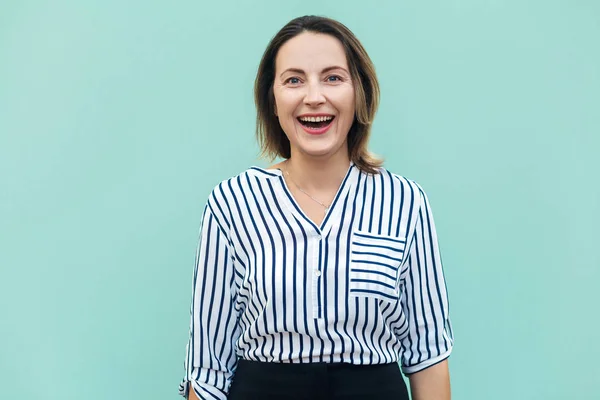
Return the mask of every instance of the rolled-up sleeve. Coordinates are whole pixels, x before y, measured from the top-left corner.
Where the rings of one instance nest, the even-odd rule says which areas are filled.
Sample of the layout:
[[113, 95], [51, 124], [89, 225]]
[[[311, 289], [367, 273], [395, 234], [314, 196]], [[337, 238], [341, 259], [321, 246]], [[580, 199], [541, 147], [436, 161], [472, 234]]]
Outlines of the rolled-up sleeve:
[[237, 363], [235, 343], [239, 336], [237, 312], [235, 306], [236, 295], [234, 265], [226, 232], [226, 224], [218, 219], [207, 204], [204, 210], [196, 253], [190, 314], [189, 339], [186, 348], [186, 357], [184, 363], [185, 375], [179, 386], [179, 394], [188, 399], [190, 387], [192, 388], [199, 399], [213, 399], [226, 400], [228, 392]]
[[403, 352], [401, 363], [403, 372], [407, 374], [415, 373], [440, 362], [449, 357], [453, 347], [454, 339], [449, 314], [448, 296], [434, 221], [427, 196], [421, 187], [416, 183], [420, 200], [414, 231], [411, 241], [407, 262], [408, 266], [408, 272], [402, 282], [403, 288], [402, 304], [403, 310], [408, 322], [408, 328], [400, 338]]

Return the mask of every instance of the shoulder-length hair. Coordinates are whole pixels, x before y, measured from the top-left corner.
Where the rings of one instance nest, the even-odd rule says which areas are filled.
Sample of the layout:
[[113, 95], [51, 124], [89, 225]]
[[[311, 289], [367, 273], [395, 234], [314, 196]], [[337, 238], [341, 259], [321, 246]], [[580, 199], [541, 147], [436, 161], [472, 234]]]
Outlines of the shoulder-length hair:
[[265, 50], [258, 68], [254, 86], [254, 95], [257, 111], [256, 134], [261, 150], [261, 157], [270, 157], [272, 161], [277, 156], [288, 159], [291, 155], [290, 144], [275, 114], [275, 102], [273, 90], [275, 75], [275, 60], [279, 50], [284, 43], [303, 32], [311, 32], [331, 35], [339, 40], [344, 48], [355, 92], [355, 116], [347, 138], [350, 158], [358, 168], [367, 173], [376, 174], [383, 161], [368, 151], [367, 146], [372, 124], [378, 107], [380, 91], [373, 63], [362, 45], [352, 32], [343, 24], [330, 18], [315, 16], [303, 16], [292, 20], [283, 27], [272, 39]]

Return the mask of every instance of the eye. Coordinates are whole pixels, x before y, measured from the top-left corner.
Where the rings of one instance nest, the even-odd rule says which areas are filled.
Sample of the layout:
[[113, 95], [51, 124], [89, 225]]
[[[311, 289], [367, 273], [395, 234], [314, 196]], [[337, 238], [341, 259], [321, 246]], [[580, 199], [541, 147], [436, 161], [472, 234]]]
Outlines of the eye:
[[299, 84], [300, 83], [300, 79], [297, 77], [291, 77], [287, 79], [286, 79], [284, 83], [289, 83], [293, 85]]
[[343, 79], [339, 76], [335, 75], [331, 75], [327, 77], [327, 81], [329, 82], [333, 82], [340, 81]]

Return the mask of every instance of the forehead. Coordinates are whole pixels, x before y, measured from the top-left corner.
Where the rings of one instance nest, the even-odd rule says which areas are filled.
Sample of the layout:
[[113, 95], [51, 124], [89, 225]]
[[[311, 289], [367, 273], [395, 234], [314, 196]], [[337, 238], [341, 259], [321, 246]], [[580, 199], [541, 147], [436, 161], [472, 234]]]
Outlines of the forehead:
[[299, 68], [307, 71], [313, 69], [321, 69], [333, 65], [341, 66], [347, 69], [347, 61], [343, 45], [338, 39], [330, 35], [310, 32], [304, 32], [287, 41], [280, 49], [275, 60], [275, 66], [277, 71], [284, 70], [288, 68]]

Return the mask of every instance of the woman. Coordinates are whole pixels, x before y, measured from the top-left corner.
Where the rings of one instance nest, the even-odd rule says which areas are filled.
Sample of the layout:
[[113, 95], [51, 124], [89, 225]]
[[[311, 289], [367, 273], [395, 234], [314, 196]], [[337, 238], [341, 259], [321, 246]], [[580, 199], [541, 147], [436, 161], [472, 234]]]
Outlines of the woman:
[[398, 363], [409, 377], [413, 400], [451, 399], [447, 360], [453, 345], [445, 283], [434, 224], [427, 197], [418, 183], [387, 171], [366, 149], [380, 94], [373, 65], [361, 44], [345, 26], [331, 19], [310, 16], [292, 20], [273, 38], [263, 56], [255, 83], [255, 98], [258, 111], [257, 132], [264, 154], [281, 157], [286, 160], [269, 168], [252, 167], [237, 176], [223, 181], [213, 189], [204, 210], [194, 273], [190, 336], [180, 394], [191, 399], [409, 399]]

